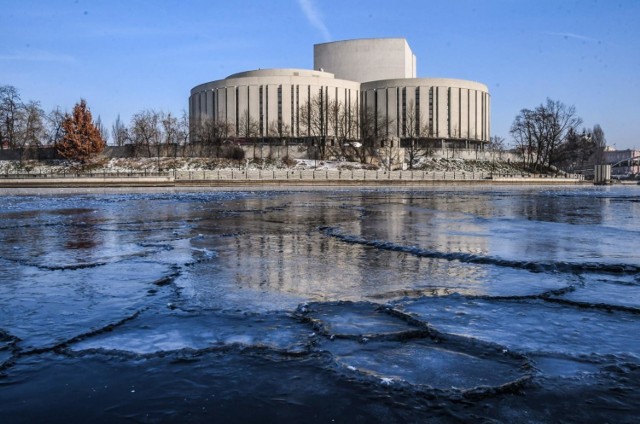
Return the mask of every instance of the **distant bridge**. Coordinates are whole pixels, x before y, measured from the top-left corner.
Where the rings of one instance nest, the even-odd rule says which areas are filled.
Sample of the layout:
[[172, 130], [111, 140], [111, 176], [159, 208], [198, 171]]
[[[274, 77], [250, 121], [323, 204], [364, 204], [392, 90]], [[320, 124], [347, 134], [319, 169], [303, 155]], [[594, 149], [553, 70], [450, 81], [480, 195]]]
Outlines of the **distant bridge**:
[[636, 166], [640, 166], [640, 156], [635, 156], [630, 158], [624, 159], [620, 161], [613, 164], [611, 164], [612, 168], [625, 166], [627, 167]]

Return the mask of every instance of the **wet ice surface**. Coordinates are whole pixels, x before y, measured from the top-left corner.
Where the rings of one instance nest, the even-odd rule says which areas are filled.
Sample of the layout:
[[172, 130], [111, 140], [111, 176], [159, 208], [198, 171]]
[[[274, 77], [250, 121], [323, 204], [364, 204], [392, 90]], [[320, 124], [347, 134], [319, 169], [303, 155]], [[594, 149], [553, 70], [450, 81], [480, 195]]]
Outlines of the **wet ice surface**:
[[581, 284], [577, 285], [575, 289], [561, 295], [556, 298], [586, 304], [598, 304], [607, 307], [616, 308], [614, 307], [627, 308], [640, 312], [640, 274], [635, 275], [617, 276], [614, 278], [598, 275], [592, 275]]
[[610, 354], [632, 357], [640, 362], [640, 341], [637, 337], [638, 315], [633, 313], [584, 308], [548, 302], [538, 299], [529, 300], [477, 299], [452, 296], [439, 298], [427, 298], [399, 302], [398, 308], [426, 322], [440, 332], [493, 342], [515, 351], [527, 353], [560, 353], [566, 355], [606, 355]]
[[139, 317], [119, 327], [118, 331], [105, 333], [86, 339], [72, 345], [72, 349], [77, 351], [97, 349], [130, 352], [140, 354], [149, 354], [187, 349], [194, 350], [231, 346], [266, 347], [273, 350], [294, 353], [306, 352], [312, 339], [311, 333], [305, 325], [286, 316], [267, 314], [260, 315], [197, 314], [174, 311], [168, 313], [144, 313]]
[[640, 343], [636, 337], [640, 314], [640, 259], [635, 242], [640, 234], [640, 193], [637, 188], [464, 188], [413, 190], [362, 190], [297, 192], [137, 191], [6, 193], [0, 206], [0, 399], [0, 414], [10, 422], [57, 421], [209, 422], [213, 419], [239, 422], [417, 422], [460, 422], [494, 420], [505, 422], [633, 422], [640, 412]]
[[367, 374], [371, 374], [380, 379], [381, 384], [388, 385], [406, 383], [415, 386], [449, 390], [468, 390], [490, 386], [497, 387], [516, 383], [527, 375], [519, 361], [495, 354], [493, 358], [448, 348], [434, 343], [419, 341], [408, 343], [368, 341], [367, 343], [338, 340], [324, 344], [323, 348], [332, 353], [343, 366], [352, 371], [357, 371]]
[[367, 303], [340, 302], [338, 303], [329, 303], [305, 304], [299, 308], [299, 313], [309, 321], [315, 324], [316, 328], [327, 336], [332, 338], [336, 336], [341, 337], [357, 336], [369, 338], [379, 336], [401, 335], [421, 330], [424, 328], [387, 313], [384, 308]]

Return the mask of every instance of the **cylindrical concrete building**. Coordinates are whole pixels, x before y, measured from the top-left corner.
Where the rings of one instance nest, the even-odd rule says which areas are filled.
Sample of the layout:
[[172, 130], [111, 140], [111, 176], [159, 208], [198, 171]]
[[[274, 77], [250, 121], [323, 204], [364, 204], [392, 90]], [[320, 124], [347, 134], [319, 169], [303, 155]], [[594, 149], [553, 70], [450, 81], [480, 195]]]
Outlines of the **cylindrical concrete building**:
[[403, 78], [368, 82], [361, 85], [363, 115], [371, 117], [381, 123], [377, 127], [378, 134], [383, 131], [383, 135], [400, 139], [409, 137], [414, 138], [432, 138], [452, 140], [465, 140], [481, 142], [488, 142], [490, 135], [490, 97], [486, 86], [477, 82], [455, 79], [429, 78]]
[[314, 64], [320, 70], [288, 69], [274, 69], [256, 70], [234, 74], [224, 79], [199, 85], [192, 89], [189, 104], [190, 121], [195, 135], [205, 127], [213, 128], [225, 137], [240, 139], [249, 138], [335, 138], [354, 140], [371, 136], [371, 127], [376, 135], [398, 140], [411, 139], [450, 141], [482, 145], [490, 140], [490, 96], [486, 85], [468, 80], [437, 78], [416, 78], [416, 60], [406, 40], [401, 38], [348, 40], [314, 45]]
[[[338, 112], [351, 119], [357, 119], [359, 109], [360, 83], [345, 80], [335, 79], [332, 73], [299, 69], [264, 69], [233, 74], [224, 79], [207, 83], [194, 87], [191, 91], [189, 106], [192, 125], [201, 125], [206, 122], [211, 122], [226, 125], [230, 136], [245, 138], [256, 137], [295, 137], [332, 136], [339, 130], [334, 124], [332, 115]], [[348, 138], [358, 138], [357, 130]], [[357, 122], [353, 122], [352, 128], [357, 128]], [[340, 105], [340, 110], [336, 110], [336, 105]]]

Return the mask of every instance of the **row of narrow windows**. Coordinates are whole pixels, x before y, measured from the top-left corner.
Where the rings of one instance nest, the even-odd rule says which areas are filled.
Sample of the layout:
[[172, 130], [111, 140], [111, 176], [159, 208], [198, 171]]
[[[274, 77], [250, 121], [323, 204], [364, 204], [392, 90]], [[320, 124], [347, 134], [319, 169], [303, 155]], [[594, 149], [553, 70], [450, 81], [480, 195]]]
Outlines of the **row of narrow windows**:
[[[289, 123], [285, 122], [283, 108], [283, 91], [287, 88], [280, 85], [275, 87], [275, 93], [277, 97], [275, 117], [269, 115], [269, 97], [274, 91], [273, 87], [263, 85], [258, 87], [258, 103], [257, 114], [251, 114], [249, 109], [241, 109], [241, 96], [246, 94], [245, 101], [247, 105], [251, 104], [251, 92], [247, 90], [242, 94], [239, 87], [219, 89], [200, 93], [192, 98], [197, 100], [197, 106], [192, 101], [192, 110], [196, 110], [217, 120], [229, 122], [228, 107], [216, 108], [220, 104], [233, 104], [234, 108], [233, 122], [236, 134], [249, 136], [282, 135], [304, 136], [309, 135], [328, 134], [329, 121], [337, 122], [340, 114], [344, 114], [348, 125], [354, 124], [353, 111], [358, 110], [358, 105], [352, 103], [352, 90], [345, 89], [339, 107], [333, 107], [330, 102], [329, 87], [320, 87], [316, 89], [309, 86], [302, 86], [302, 92], [305, 96], [301, 97], [301, 89], [299, 85], [291, 86]], [[340, 89], [336, 88], [331, 99], [338, 98]], [[225, 100], [232, 92], [234, 97]], [[258, 134], [250, 133], [257, 128]], [[316, 115], [315, 110], [321, 112]]]
[[[475, 90], [466, 90], [447, 87], [416, 87], [411, 100], [407, 94], [408, 87], [397, 87], [394, 93], [391, 89], [371, 90], [363, 93], [363, 98], [365, 110], [378, 111], [371, 116], [365, 115], [365, 119], [371, 119], [377, 135], [382, 131], [387, 136], [393, 133], [399, 137], [438, 137], [487, 139], [489, 132], [488, 112], [489, 102], [489, 97], [488, 93]], [[401, 101], [395, 101], [395, 115], [398, 119], [398, 126], [389, 118], [389, 102], [393, 103], [392, 94]], [[424, 116], [421, 110], [421, 92], [428, 92], [428, 116]], [[453, 103], [454, 95], [457, 90], [457, 115], [450, 107]], [[446, 102], [435, 101], [445, 97], [444, 90], [446, 90]], [[383, 95], [384, 101], [379, 100], [380, 91]], [[441, 117], [446, 120], [446, 124], [441, 123]]]
[[[438, 128], [441, 123], [440, 117], [446, 117], [446, 136], [454, 138], [468, 137], [486, 139], [488, 134], [488, 118], [489, 96], [486, 92], [445, 87], [415, 87], [412, 100], [408, 98], [407, 87], [397, 87], [395, 94], [401, 101], [396, 101], [395, 115], [399, 121], [398, 125], [389, 118], [390, 89], [374, 90], [361, 93], [364, 108], [360, 119], [371, 120], [377, 136], [382, 130], [387, 135], [394, 133], [399, 137], [424, 137], [443, 136]], [[290, 110], [289, 123], [285, 122], [283, 111], [283, 85], [275, 86], [275, 91], [268, 86], [263, 85], [258, 87], [258, 117], [251, 116], [248, 109], [240, 110], [240, 88], [235, 86], [234, 119], [236, 134], [252, 135], [248, 129], [240, 128], [240, 125], [255, 126], [252, 121], [256, 121], [260, 136], [271, 135], [285, 135], [302, 136], [328, 134], [329, 120], [336, 123], [342, 118], [346, 121], [340, 124], [351, 131], [358, 117], [358, 96], [354, 104], [351, 90], [345, 88], [341, 101], [342, 108], [332, 107], [329, 95], [329, 87], [325, 86], [315, 89], [310, 86], [303, 86], [306, 95], [301, 108], [300, 85], [290, 86]], [[230, 121], [227, 108], [218, 109], [222, 92], [222, 103], [231, 88], [224, 88], [207, 92], [202, 92], [192, 97], [192, 109], [218, 120]], [[269, 117], [269, 99], [270, 91], [277, 96], [276, 117]], [[428, 96], [428, 115], [423, 117], [421, 95], [424, 90]], [[455, 96], [458, 109], [455, 117], [449, 111]], [[378, 103], [379, 91], [385, 92], [384, 105]], [[339, 87], [334, 87], [331, 98], [339, 98]], [[246, 105], [250, 104], [250, 91], [246, 90]], [[444, 97], [442, 90], [446, 90], [446, 102], [434, 101]], [[320, 111], [316, 117], [311, 107]], [[378, 113], [369, 114], [370, 108]], [[372, 93], [373, 104], [369, 101]]]

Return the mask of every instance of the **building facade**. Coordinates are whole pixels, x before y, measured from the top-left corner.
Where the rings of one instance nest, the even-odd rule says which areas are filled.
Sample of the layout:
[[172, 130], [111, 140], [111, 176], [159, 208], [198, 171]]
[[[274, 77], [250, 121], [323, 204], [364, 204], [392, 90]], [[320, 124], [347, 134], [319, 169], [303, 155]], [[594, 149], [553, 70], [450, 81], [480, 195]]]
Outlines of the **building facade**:
[[190, 99], [190, 115], [192, 123], [201, 124], [208, 121], [224, 124], [229, 136], [245, 138], [260, 137], [276, 138], [291, 137], [337, 136], [339, 132], [330, 110], [340, 104], [339, 112], [347, 119], [351, 119], [352, 134], [346, 134], [351, 138], [358, 138], [356, 129], [358, 124], [360, 92], [360, 84], [356, 82], [336, 79], [332, 73], [299, 69], [269, 69], [244, 72], [232, 75], [224, 79], [200, 85], [193, 89]]
[[334, 73], [337, 78], [355, 81], [362, 83], [372, 81], [387, 79], [416, 78], [416, 58], [406, 40], [402, 38], [375, 38], [373, 39], [363, 39], [339, 41], [319, 44], [314, 45], [314, 69], [322, 69]]
[[416, 58], [404, 38], [349, 40], [314, 45], [314, 65], [317, 70], [292, 69], [274, 69], [256, 70], [234, 74], [224, 79], [201, 84], [192, 89], [189, 101], [189, 116], [193, 128], [214, 125], [223, 129], [225, 136], [239, 138], [336, 138], [356, 140], [364, 136], [364, 125], [372, 129], [376, 136], [393, 140], [416, 139], [471, 142], [482, 145], [490, 140], [490, 96], [486, 85], [466, 80], [438, 78], [416, 78]]
[[640, 175], [640, 150], [636, 149], [628, 149], [624, 150], [608, 150], [604, 152], [604, 159], [606, 164], [612, 165], [611, 174], [617, 177], [624, 177]]

